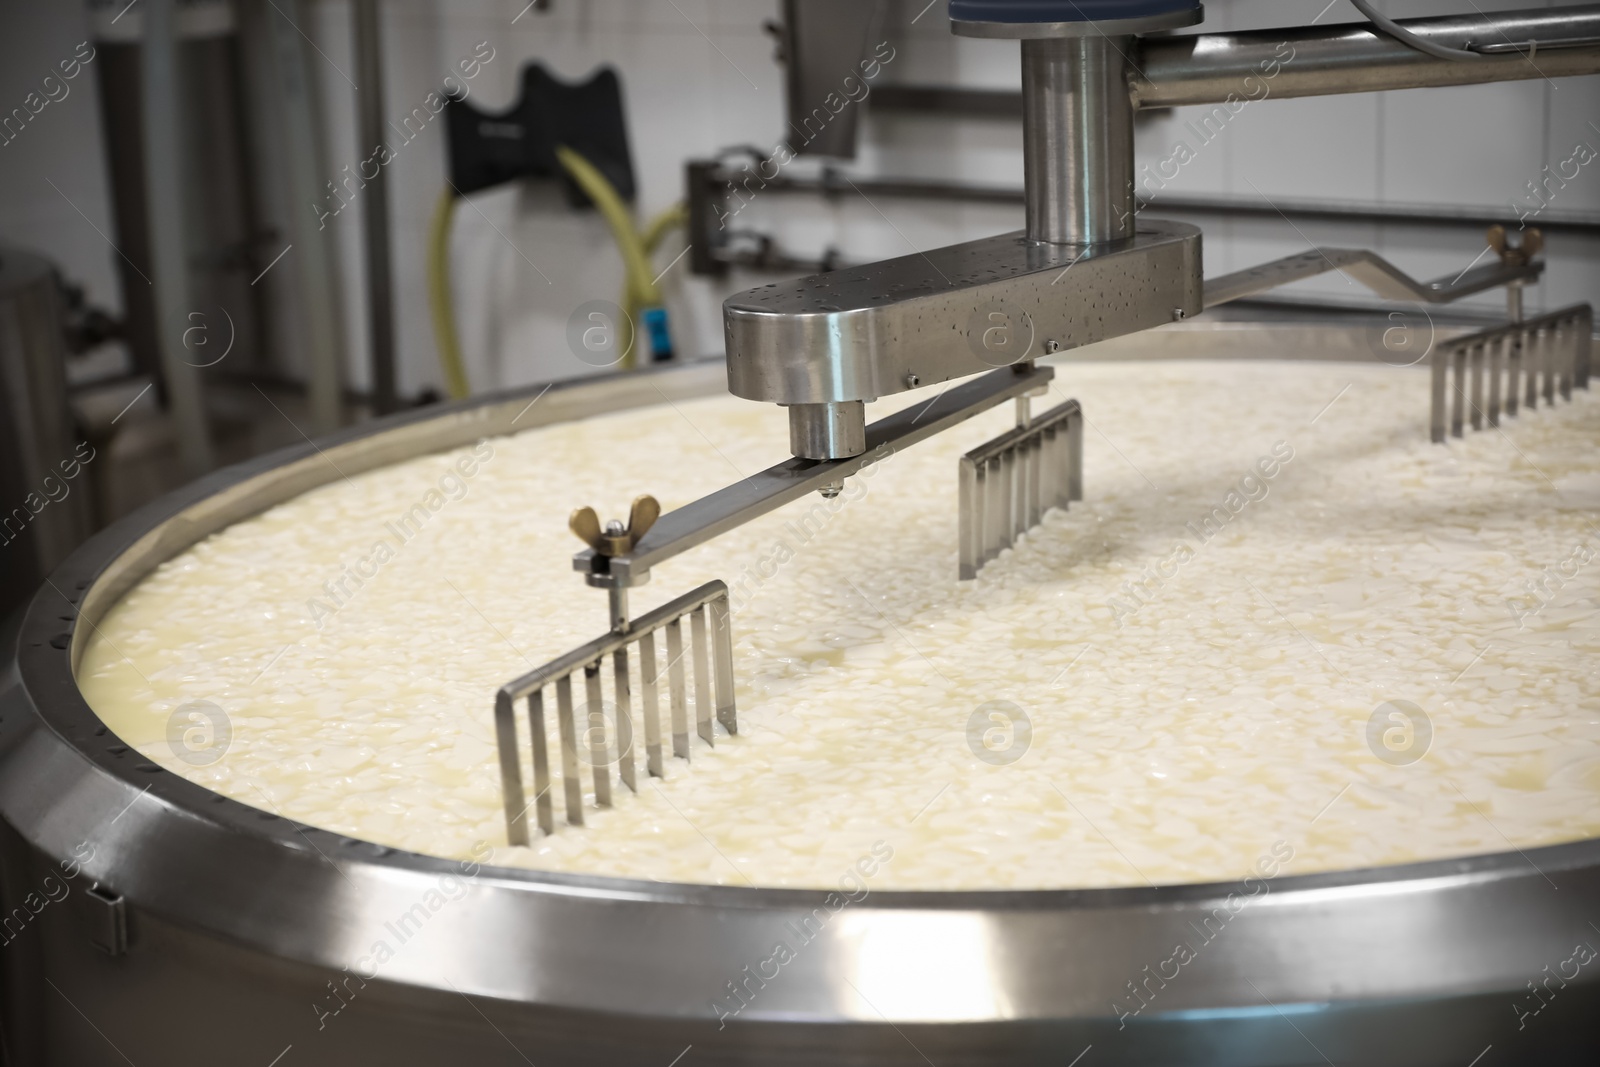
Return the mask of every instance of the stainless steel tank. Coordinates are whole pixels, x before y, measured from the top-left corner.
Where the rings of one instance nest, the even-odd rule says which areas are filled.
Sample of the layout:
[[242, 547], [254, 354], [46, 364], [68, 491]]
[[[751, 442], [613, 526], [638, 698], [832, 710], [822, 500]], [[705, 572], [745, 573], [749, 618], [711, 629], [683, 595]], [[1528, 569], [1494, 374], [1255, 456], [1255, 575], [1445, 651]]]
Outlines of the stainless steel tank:
[[[495, 867], [493, 841], [466, 864], [410, 854], [297, 824], [213, 793], [145, 761], [111, 735], [86, 704], [73, 677], [84, 640], [114, 601], [152, 568], [217, 529], [330, 480], [411, 457], [519, 428], [722, 391], [725, 372], [719, 364], [558, 384], [530, 411], [533, 389], [392, 419], [214, 474], [101, 532], [57, 570], [14, 629], [15, 655], [0, 683], [0, 839], [5, 1041], [11, 1063], [34, 1065], [445, 1065], [1022, 1064], [1223, 1064], [1262, 1067], [1328, 1063], [1402, 1067], [1593, 1064], [1600, 1045], [1600, 965], [1573, 963], [1600, 935], [1600, 840], [1378, 869], [1271, 878], [1263, 867], [1240, 883], [1065, 891], [839, 893], [666, 884]], [[1326, 359], [1362, 355], [1349, 330], [1212, 326], [1187, 333], [1186, 349], [1198, 354], [1300, 351]], [[1122, 347], [1148, 356], [1168, 338]], [[1177, 944], [1194, 949], [1173, 971]]]
[[0, 469], [0, 617], [20, 606], [31, 590], [89, 536], [92, 520], [90, 477], [79, 477], [96, 456], [93, 448], [79, 439], [66, 393], [67, 317], [57, 272], [47, 259], [17, 248], [0, 247], [0, 449], [6, 457]]

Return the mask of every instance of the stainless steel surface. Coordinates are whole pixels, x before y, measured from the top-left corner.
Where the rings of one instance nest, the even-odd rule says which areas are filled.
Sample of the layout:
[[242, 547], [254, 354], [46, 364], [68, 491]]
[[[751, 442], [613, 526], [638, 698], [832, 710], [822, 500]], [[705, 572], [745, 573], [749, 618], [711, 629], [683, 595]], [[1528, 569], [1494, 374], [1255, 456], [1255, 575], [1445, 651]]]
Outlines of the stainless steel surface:
[[1206, 281], [1204, 287], [1204, 306], [1211, 308], [1335, 270], [1362, 284], [1381, 297], [1392, 300], [1444, 304], [1494, 288], [1536, 281], [1545, 269], [1542, 261], [1522, 262], [1499, 261], [1474, 267], [1461, 274], [1428, 282], [1417, 281], [1375, 253], [1358, 249], [1314, 248], [1309, 251]]
[[1500, 426], [1501, 414], [1517, 416], [1519, 393], [1525, 390], [1524, 406], [1531, 412], [1537, 408], [1540, 395], [1549, 406], [1557, 396], [1570, 401], [1573, 387], [1588, 389], [1593, 328], [1593, 311], [1586, 303], [1525, 320], [1519, 316], [1510, 323], [1439, 341], [1433, 345], [1431, 356], [1431, 441], [1443, 444], [1448, 436], [1463, 437], [1466, 424], [1475, 430]]
[[1132, 38], [1094, 35], [1023, 40], [1022, 46], [1023, 121], [1026, 234], [1031, 241], [1071, 245], [1095, 244], [1130, 237], [1135, 229], [1133, 109], [1128, 90], [1127, 52]]
[[1000, 370], [943, 391], [927, 404], [904, 409], [867, 426], [864, 453], [825, 462], [793, 458], [663, 516], [629, 553], [601, 559], [593, 549], [576, 554], [572, 565], [593, 583], [638, 584], [655, 564], [741, 526], [756, 517], [854, 474], [861, 468], [964, 421], [981, 412], [1047, 384], [1055, 374], [1053, 368], [1028, 366]]
[[859, 104], [870, 93], [869, 80], [863, 78], [868, 61], [877, 66], [879, 58], [869, 58], [881, 39], [885, 0], [783, 0], [779, 50], [784, 70], [788, 145], [798, 155], [817, 155], [854, 159], [857, 151], [857, 130], [862, 110]]
[[[653, 634], [666, 629], [669, 648], [669, 683], [675, 726], [687, 700], [681, 660], [681, 621], [690, 619], [693, 648], [695, 705], [700, 737], [714, 747], [713, 715], [731, 735], [738, 732], [731, 669], [732, 642], [727, 585], [714, 580], [632, 621], [626, 633], [612, 631], [503, 686], [495, 696], [494, 717], [508, 843], [528, 845], [527, 812], [515, 710], [518, 701], [527, 700], [537, 821], [544, 834], [554, 833], [547, 732], [543, 712], [545, 692], [556, 687], [567, 822], [583, 825], [583, 797], [578, 761], [582, 758], [591, 766], [597, 807], [610, 807], [612, 765], [629, 791], [636, 792], [629, 647], [639, 645], [645, 735], [651, 747], [648, 774], [661, 778], [659, 706], [656, 697], [659, 671]], [[585, 683], [585, 703], [575, 725], [570, 686], [580, 671]], [[608, 722], [603, 673], [607, 656], [612, 660], [611, 702], [612, 722]], [[689, 759], [687, 738], [676, 755]], [[710, 644], [715, 646], [715, 677], [710, 662]], [[581, 754], [575, 738], [580, 734], [586, 739]], [[713, 684], [717, 695], [714, 710], [711, 695]], [[707, 611], [713, 627], [707, 634]]]
[[356, 196], [351, 177], [339, 178], [343, 193], [331, 193], [324, 184], [334, 172], [321, 157], [317, 118], [321, 110], [307, 54], [310, 43], [297, 28], [308, 14], [306, 5], [296, 0], [274, 0], [274, 10], [262, 13], [262, 24], [270, 35], [273, 70], [277, 80], [273, 116], [280, 125], [285, 185], [295, 209], [288, 214], [299, 302], [304, 322], [302, 330], [313, 434], [328, 434], [343, 424], [341, 369], [344, 362], [338, 276], [333, 263], [335, 228], [341, 223], [332, 214], [346, 195]]
[[1164, 14], [1129, 18], [1052, 22], [1011, 22], [950, 19], [950, 28], [955, 35], [975, 38], [1032, 40], [1124, 35], [1150, 33], [1193, 25], [1203, 21], [1204, 11], [1203, 7]]
[[866, 450], [866, 411], [864, 401], [847, 401], [834, 403], [805, 403], [788, 406], [791, 453], [798, 458], [816, 460], [831, 460], [859, 455]]
[[[718, 392], [722, 368], [715, 365], [557, 385], [530, 409], [537, 388], [385, 421], [212, 475], [100, 534], [72, 557], [34, 601], [15, 636], [16, 659], [0, 678], [0, 885], [7, 911], [81, 845], [93, 845], [68, 903], [48, 906], [1, 956], [10, 1044], [30, 1067], [209, 1066], [222, 1062], [327, 1065], [385, 1061], [428, 1067], [672, 1062], [712, 1065], [1050, 1065], [1058, 1067], [1092, 1044], [1084, 1064], [1279, 1067], [1329, 1060], [1372, 1067], [1457, 1067], [1493, 1050], [1542, 1067], [1589, 1067], [1600, 987], [1586, 971], [1524, 1032], [1509, 1007], [1552, 962], [1567, 959], [1600, 905], [1600, 843], [1589, 841], [1436, 862], [1218, 884], [1080, 891], [878, 892], [836, 911], [826, 891], [675, 885], [504, 868], [486, 845], [475, 861], [446, 861], [383, 848], [265, 814], [146, 764], [102, 730], [72, 678], [87, 635], [130, 584], [218, 528], [339, 477], [533, 425]], [[1372, 359], [1368, 321], [1347, 329], [1297, 321], [1240, 324], [1209, 316], [1097, 349], [1118, 358], [1149, 358], [1181, 343], [1196, 357]], [[1137, 1016], [1119, 1017], [1112, 1005], [1181, 939], [1244, 901], [1242, 912]], [[816, 924], [814, 909], [830, 919], [736, 1016], [728, 992], [792, 925]], [[122, 898], [128, 919], [125, 955], [101, 953], [75, 905], [90, 881]], [[463, 889], [374, 972], [371, 948], [447, 877]], [[330, 978], [353, 990], [360, 967], [360, 993], [341, 1008], [329, 995]]]
[[34, 588], [89, 536], [93, 521], [94, 471], [83, 469], [97, 457], [93, 448], [77, 440], [66, 391], [66, 313], [54, 266], [45, 258], [11, 247], [0, 247], [0, 451], [6, 458], [0, 469], [0, 590], [0, 617], [21, 606]]
[[738, 396], [782, 405], [876, 399], [906, 390], [912, 376], [926, 386], [1039, 356], [1048, 341], [1065, 351], [1170, 322], [1176, 309], [1192, 315], [1201, 309], [1200, 232], [1180, 223], [1142, 220], [1131, 242], [1085, 248], [1031, 243], [1019, 232], [794, 281], [774, 284], [731, 297], [724, 304], [729, 389]]
[[[1363, 23], [1140, 39], [1130, 84], [1137, 108], [1165, 108], [1243, 100], [1276, 99], [1501, 81], [1555, 78], [1600, 72], [1600, 5], [1586, 4], [1540, 9], [1468, 14], [1439, 18], [1400, 20], [1403, 26], [1427, 39], [1456, 48], [1478, 43], [1522, 43], [1521, 52], [1462, 62], [1429, 57]], [[1529, 41], [1540, 42], [1535, 57], [1527, 54]], [[1551, 47], [1565, 41], [1584, 41], [1569, 47]]]
[[1017, 537], [1036, 526], [1050, 508], [1066, 509], [1070, 501], [1082, 500], [1082, 412], [1077, 400], [1070, 400], [1037, 417], [1019, 418], [1019, 426], [965, 454], [959, 462], [959, 580], [974, 580], [983, 566], [1015, 543]]
[[180, 461], [189, 477], [197, 477], [212, 469], [213, 459], [208, 420], [196, 364], [185, 358], [190, 315], [197, 311], [191, 298], [186, 217], [186, 165], [191, 147], [184, 144], [180, 117], [184, 88], [180, 83], [175, 25], [176, 0], [150, 0], [145, 9], [144, 38], [141, 50], [143, 145], [151, 269], [156, 319], [155, 329], [162, 380], [176, 433]]
[[[398, 409], [396, 390], [396, 356], [391, 265], [388, 167], [376, 166], [370, 178], [363, 171], [359, 176], [364, 185], [362, 213], [364, 278], [366, 287], [369, 355], [373, 412], [382, 416]], [[356, 94], [359, 145], [374, 146], [387, 143], [389, 135], [384, 116], [384, 81], [380, 0], [354, 0], [351, 6], [357, 83], [362, 89]]]

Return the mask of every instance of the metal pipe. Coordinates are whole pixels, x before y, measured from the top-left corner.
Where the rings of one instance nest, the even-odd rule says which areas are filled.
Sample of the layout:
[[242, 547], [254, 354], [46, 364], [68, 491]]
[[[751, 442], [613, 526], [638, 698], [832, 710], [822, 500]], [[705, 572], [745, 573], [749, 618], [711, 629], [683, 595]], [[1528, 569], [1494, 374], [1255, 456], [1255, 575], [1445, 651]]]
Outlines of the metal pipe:
[[316, 117], [320, 111], [306, 57], [307, 43], [288, 14], [302, 15], [302, 5], [293, 2], [266, 19], [271, 37], [278, 95], [276, 113], [282, 124], [285, 176], [290, 199], [289, 225], [298, 268], [298, 287], [303, 316], [303, 343], [308, 369], [308, 392], [312, 433], [330, 433], [342, 424], [342, 368], [344, 363], [337, 292], [338, 277], [333, 260], [333, 240], [328, 209], [342, 202], [333, 191], [333, 182], [319, 176], [325, 172], [319, 156]]
[[[381, 416], [397, 410], [395, 346], [391, 268], [389, 199], [386, 167], [378, 166], [371, 178], [361, 175], [365, 183], [363, 213], [365, 266], [368, 306], [370, 364], [374, 413]], [[377, 0], [355, 0], [353, 11], [357, 77], [359, 85], [358, 102], [359, 139], [363, 158], [385, 140], [383, 107], [384, 95], [381, 30]]]
[[157, 324], [158, 354], [182, 464], [190, 478], [209, 472], [214, 464], [198, 370], [182, 356], [189, 314], [196, 312], [191, 299], [185, 219], [185, 156], [180, 119], [182, 98], [173, 0], [153, 0], [145, 8], [144, 40], [141, 53], [145, 171]]
[[1022, 64], [1026, 231], [1030, 240], [1053, 244], [1093, 244], [1132, 236], [1134, 224], [1133, 174], [1133, 109], [1128, 90], [1126, 53], [1129, 37], [1079, 36], [1022, 40]]
[[1466, 62], [1433, 58], [1379, 32], [1366, 23], [1141, 39], [1130, 80], [1135, 107], [1150, 108], [1303, 97], [1582, 75], [1600, 72], [1600, 3], [1558, 8], [1407, 20], [1400, 24], [1413, 33], [1446, 46], [1486, 51], [1482, 59]]

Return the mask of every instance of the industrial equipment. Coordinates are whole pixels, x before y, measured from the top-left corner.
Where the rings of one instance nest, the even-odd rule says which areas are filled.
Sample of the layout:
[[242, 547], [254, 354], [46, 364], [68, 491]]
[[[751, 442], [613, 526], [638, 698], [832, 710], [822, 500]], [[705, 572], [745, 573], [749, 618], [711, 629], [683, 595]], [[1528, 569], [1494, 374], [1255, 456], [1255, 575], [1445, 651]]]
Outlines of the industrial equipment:
[[[584, 821], [580, 762], [593, 762], [596, 805], [612, 801], [612, 774], [638, 789], [632, 756], [613, 770], [600, 751], [613, 740], [580, 728], [573, 685], [581, 676], [588, 705], [614, 701], [617, 734], [645, 738], [647, 774], [666, 759], [661, 700], [664, 689], [675, 757], [689, 759], [691, 705], [699, 739], [736, 731], [728, 587], [720, 580], [633, 617], [627, 595], [656, 565], [1009, 401], [1017, 406], [1016, 428], [966, 452], [953, 534], [966, 588], [1045, 512], [1092, 495], [1082, 476], [1084, 410], [1073, 400], [1036, 415], [1030, 406], [1071, 353], [1102, 342], [1181, 344], [1198, 356], [1282, 356], [1270, 332], [1237, 322], [1185, 332], [1201, 310], [1326, 270], [1342, 270], [1383, 294], [1437, 304], [1499, 287], [1509, 290], [1509, 322], [1486, 330], [1456, 330], [1432, 352], [1434, 440], [1493, 424], [1587, 385], [1592, 316], [1587, 306], [1525, 318], [1520, 288], [1538, 278], [1537, 245], [1492, 236], [1498, 260], [1430, 285], [1362, 251], [1322, 249], [1208, 282], [1202, 272], [1201, 233], [1134, 213], [1131, 116], [1136, 108], [1224, 100], [1287, 38], [1299, 50], [1278, 78], [1281, 96], [1600, 72], [1600, 5], [1397, 23], [1390, 30], [1349, 24], [1275, 32], [1144, 36], [1200, 19], [1197, 0], [952, 0], [952, 26], [960, 34], [1022, 39], [1028, 228], [1010, 235], [754, 290], [726, 303], [727, 361], [565, 383], [400, 415], [211, 475], [97, 535], [58, 569], [18, 624], [15, 665], [0, 679], [0, 851], [8, 903], [70, 866], [72, 893], [21, 916], [18, 933], [31, 938], [3, 956], [8, 1051], [25, 1064], [123, 1062], [100, 1031], [135, 1033], [164, 1063], [1224, 1064], [1266, 1067], [1327, 1061], [1410, 1067], [1478, 1063], [1492, 1015], [1508, 1025], [1549, 967], [1574, 961], [1573, 932], [1593, 925], [1600, 896], [1600, 840], [1374, 868], [1279, 876], [1240, 882], [1062, 890], [886, 891], [838, 906], [825, 890], [693, 885], [440, 859], [347, 837], [226, 797], [148, 760], [109, 731], [80, 692], [77, 672], [89, 641], [124, 595], [177, 555], [226, 527], [321, 486], [410, 459], [539, 426], [727, 392], [787, 408], [793, 457], [677, 510], [641, 497], [626, 524], [575, 512], [571, 527], [586, 545], [572, 563], [608, 600], [607, 634], [502, 686], [493, 703], [507, 843], [529, 842], [528, 810], [552, 842]], [[1519, 1039], [1515, 1056], [1551, 1066], [1592, 1063], [1600, 984], [1590, 973], [1564, 980], [1548, 1014]], [[1175, 945], [1235, 914], [1271, 878], [1270, 893], [1186, 968], [1148, 1014], [1114, 1008]], [[418, 907], [429, 912], [422, 951], [386, 955], [379, 971], [351, 969], [400, 936]], [[1308, 328], [1299, 358], [1354, 358], [1339, 327]], [[567, 828], [557, 828], [545, 694], [553, 688]], [[868, 422], [866, 404], [915, 388], [948, 383], [932, 400]], [[785, 931], [804, 929], [803, 951], [762, 970]], [[524, 787], [520, 723], [531, 731], [533, 796]], [[428, 894], [459, 885], [460, 896], [430, 911]], [[714, 997], [739, 995], [740, 1010], [719, 1010]], [[643, 730], [635, 729], [632, 694], [640, 692]]]

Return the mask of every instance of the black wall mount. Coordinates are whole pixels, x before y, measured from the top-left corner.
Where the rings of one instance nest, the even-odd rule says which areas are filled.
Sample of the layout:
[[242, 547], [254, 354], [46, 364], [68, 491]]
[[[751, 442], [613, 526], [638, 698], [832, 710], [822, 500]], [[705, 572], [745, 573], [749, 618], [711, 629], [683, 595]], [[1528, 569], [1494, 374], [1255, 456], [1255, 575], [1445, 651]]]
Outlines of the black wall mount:
[[521, 98], [510, 109], [496, 113], [485, 111], [463, 99], [451, 97], [446, 106], [449, 173], [457, 194], [464, 195], [523, 178], [558, 178], [563, 182], [569, 204], [576, 208], [591, 206], [590, 200], [567, 175], [556, 156], [556, 146], [565, 145], [583, 156], [604, 174], [624, 199], [632, 202], [637, 189], [627, 136], [620, 78], [612, 67], [602, 68], [586, 81], [573, 84], [557, 79], [540, 64], [532, 63], [523, 68]]

